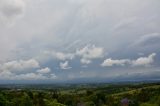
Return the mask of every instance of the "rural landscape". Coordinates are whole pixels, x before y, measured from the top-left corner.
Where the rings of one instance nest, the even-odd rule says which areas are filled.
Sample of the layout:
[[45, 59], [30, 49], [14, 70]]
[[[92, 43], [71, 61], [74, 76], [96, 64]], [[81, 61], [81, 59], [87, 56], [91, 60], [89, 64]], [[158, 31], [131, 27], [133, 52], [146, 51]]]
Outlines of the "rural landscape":
[[160, 83], [144, 83], [140, 82], [142, 83], [123, 83], [107, 84], [103, 83], [97, 84], [72, 84], [44, 85], [4, 85], [0, 87], [0, 106], [160, 106]]
[[0, 106], [160, 106], [160, 0], [0, 0]]

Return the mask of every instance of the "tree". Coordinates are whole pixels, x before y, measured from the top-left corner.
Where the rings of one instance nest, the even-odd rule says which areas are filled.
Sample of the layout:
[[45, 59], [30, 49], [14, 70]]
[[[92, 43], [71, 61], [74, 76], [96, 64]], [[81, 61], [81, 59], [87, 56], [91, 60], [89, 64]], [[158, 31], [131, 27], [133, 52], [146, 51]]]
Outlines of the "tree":
[[6, 100], [2, 94], [0, 94], [0, 106], [5, 106], [6, 102]]

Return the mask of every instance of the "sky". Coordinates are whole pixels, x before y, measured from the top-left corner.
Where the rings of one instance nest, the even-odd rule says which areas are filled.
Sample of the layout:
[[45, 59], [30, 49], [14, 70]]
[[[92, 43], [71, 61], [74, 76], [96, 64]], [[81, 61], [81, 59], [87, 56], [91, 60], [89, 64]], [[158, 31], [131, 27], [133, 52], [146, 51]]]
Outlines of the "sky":
[[118, 81], [141, 80], [160, 80], [160, 4], [160, 0], [0, 0], [0, 83], [45, 83], [66, 82], [109, 81]]

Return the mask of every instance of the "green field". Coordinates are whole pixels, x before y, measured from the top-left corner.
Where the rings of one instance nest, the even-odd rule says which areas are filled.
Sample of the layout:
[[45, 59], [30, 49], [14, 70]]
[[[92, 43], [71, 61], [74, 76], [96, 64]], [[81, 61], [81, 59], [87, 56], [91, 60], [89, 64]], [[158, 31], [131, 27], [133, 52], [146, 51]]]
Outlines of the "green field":
[[128, 101], [128, 106], [160, 106], [160, 83], [135, 83], [133, 84], [130, 83], [126, 84], [78, 84], [58, 85], [20, 85], [22, 86], [16, 85], [1, 85], [0, 92], [0, 106], [122, 106], [125, 104], [122, 102], [124, 99]]

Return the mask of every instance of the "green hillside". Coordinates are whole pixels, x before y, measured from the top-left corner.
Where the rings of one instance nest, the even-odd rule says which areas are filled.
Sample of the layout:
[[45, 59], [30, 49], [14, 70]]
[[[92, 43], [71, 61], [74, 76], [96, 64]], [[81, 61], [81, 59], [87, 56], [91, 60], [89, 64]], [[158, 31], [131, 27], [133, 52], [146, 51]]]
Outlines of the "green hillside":
[[81, 85], [75, 86], [72, 85], [68, 86], [59, 87], [54, 88], [54, 86], [46, 86], [46, 88], [39, 88], [35, 87], [29, 88], [25, 87], [19, 88], [1, 88], [0, 93], [0, 106], [123, 106], [124, 102], [128, 101], [127, 102], [127, 106], [160, 106], [160, 87], [159, 83], [155, 83], [157, 84], [102, 84], [100, 85], [96, 84], [88, 86], [83, 85], [82, 87]]

